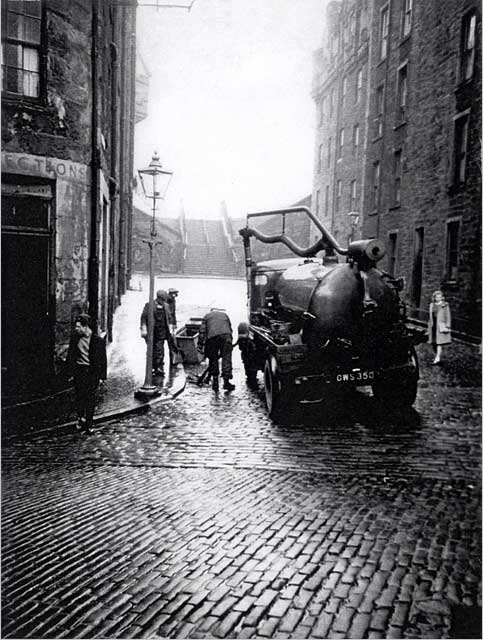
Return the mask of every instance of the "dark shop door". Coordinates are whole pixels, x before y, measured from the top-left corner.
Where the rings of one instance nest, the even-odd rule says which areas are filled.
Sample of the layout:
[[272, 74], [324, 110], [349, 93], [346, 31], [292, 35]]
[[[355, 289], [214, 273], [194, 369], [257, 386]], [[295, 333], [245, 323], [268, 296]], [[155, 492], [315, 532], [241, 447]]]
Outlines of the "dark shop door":
[[[49, 311], [49, 288], [50, 234], [37, 229], [15, 228], [11, 225], [2, 228], [2, 341], [1, 345], [2, 355], [2, 394], [4, 398], [10, 396], [21, 398], [41, 394], [49, 384], [52, 370], [52, 329]], [[30, 201], [28, 208], [31, 214], [34, 203], [42, 210], [49, 206], [44, 200], [25, 199], [13, 210], [15, 214], [21, 214], [21, 209]], [[12, 198], [2, 198], [2, 214], [3, 222], [11, 222], [9, 204]], [[17, 218], [21, 222], [22, 215]]]

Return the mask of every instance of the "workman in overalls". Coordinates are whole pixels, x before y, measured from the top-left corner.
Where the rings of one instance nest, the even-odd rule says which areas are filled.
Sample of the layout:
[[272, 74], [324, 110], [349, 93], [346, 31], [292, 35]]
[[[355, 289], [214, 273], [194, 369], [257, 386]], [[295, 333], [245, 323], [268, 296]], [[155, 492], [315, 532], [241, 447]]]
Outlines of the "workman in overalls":
[[[154, 318], [153, 347], [153, 375], [164, 377], [164, 350], [165, 340], [168, 340], [168, 344], [171, 346], [173, 342], [169, 326], [169, 321], [170, 317], [167, 302], [167, 293], [163, 290], [158, 290], [154, 302], [153, 314]], [[141, 315], [140, 324], [141, 336], [147, 341], [148, 334], [149, 301], [145, 305]]]

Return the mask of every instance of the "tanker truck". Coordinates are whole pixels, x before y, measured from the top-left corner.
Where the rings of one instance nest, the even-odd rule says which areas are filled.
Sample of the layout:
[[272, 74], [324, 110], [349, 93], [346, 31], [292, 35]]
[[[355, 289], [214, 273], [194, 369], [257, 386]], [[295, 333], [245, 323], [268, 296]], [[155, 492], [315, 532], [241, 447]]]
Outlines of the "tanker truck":
[[[370, 385], [374, 397], [387, 408], [400, 409], [408, 408], [415, 402], [419, 376], [418, 361], [415, 346], [426, 340], [423, 330], [408, 326], [405, 306], [399, 294], [405, 284], [375, 266], [386, 254], [382, 243], [376, 239], [351, 241], [346, 248], [341, 247], [335, 238], [305, 206], [285, 209], [247, 213], [246, 226], [239, 231], [244, 245], [248, 303], [248, 322], [238, 325], [238, 343], [248, 384], [256, 385], [258, 371], [263, 372], [264, 393], [269, 416], [276, 420], [282, 419], [296, 403], [320, 403], [341, 390]], [[310, 247], [300, 247], [285, 231], [287, 215], [307, 216], [321, 235]], [[292, 258], [256, 261], [252, 258], [251, 240], [267, 244], [282, 243], [294, 254]], [[265, 216], [276, 216], [281, 225], [281, 232], [275, 235], [266, 235], [252, 223]]]

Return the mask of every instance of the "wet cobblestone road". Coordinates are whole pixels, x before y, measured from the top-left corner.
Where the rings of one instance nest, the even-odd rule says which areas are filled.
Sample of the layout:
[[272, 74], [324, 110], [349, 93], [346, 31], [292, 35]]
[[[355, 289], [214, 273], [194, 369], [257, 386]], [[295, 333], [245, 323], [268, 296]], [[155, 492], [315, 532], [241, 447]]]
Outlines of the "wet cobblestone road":
[[481, 426], [479, 360], [474, 349], [453, 345], [453, 362], [445, 368], [429, 368], [429, 347], [421, 346], [422, 382], [414, 413], [397, 420], [377, 409], [369, 395], [357, 394], [327, 412], [308, 408], [286, 427], [274, 424], [266, 416], [261, 393], [246, 388], [238, 356], [236, 360], [236, 391], [229, 395], [190, 385], [173, 405], [153, 409], [150, 413], [102, 425], [92, 436], [55, 432], [3, 443], [3, 637], [24, 638], [96, 637], [250, 638], [417, 638], [478, 637], [481, 596], [480, 455]]

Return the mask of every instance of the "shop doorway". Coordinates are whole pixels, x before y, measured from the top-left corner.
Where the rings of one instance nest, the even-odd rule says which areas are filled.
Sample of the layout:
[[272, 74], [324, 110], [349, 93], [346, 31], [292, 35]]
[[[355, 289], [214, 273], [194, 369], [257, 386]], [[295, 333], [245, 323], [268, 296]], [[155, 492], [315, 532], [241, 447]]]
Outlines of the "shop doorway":
[[2, 344], [2, 396], [17, 399], [27, 396], [41, 395], [51, 382], [53, 367], [53, 310], [51, 306], [50, 285], [52, 232], [51, 227], [51, 189], [49, 185], [18, 185], [2, 184]]

